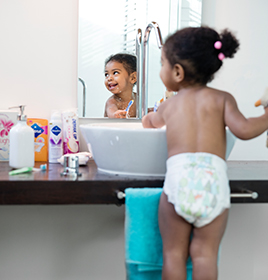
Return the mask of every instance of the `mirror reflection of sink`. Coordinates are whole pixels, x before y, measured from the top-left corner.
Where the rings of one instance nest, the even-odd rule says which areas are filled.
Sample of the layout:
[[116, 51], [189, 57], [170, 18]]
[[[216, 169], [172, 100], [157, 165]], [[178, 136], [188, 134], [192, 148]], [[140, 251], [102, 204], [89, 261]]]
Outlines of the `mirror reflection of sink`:
[[[92, 154], [99, 171], [109, 173], [121, 175], [146, 176], [164, 176], [166, 171], [167, 148], [165, 128], [157, 129], [143, 129], [141, 122], [107, 122], [105, 123], [96, 123], [80, 125], [81, 132]], [[226, 132], [227, 144], [226, 155], [226, 159], [228, 158], [234, 145], [236, 138], [227, 127]]]

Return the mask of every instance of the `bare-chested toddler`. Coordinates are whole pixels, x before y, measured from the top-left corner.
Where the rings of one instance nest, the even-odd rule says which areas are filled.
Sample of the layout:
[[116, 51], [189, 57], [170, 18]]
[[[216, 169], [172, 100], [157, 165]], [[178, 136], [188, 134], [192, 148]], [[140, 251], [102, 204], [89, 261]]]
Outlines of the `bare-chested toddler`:
[[133, 91], [133, 88], [137, 80], [136, 63], [136, 56], [130, 54], [124, 53], [120, 53], [110, 56], [105, 62], [105, 86], [113, 95], [106, 100], [104, 117], [115, 118], [121, 118], [136, 117], [136, 95]]
[[[225, 159], [226, 145], [226, 125], [236, 137], [245, 140], [256, 137], [268, 129], [268, 106], [262, 116], [251, 118], [247, 118], [241, 113], [233, 96], [227, 92], [206, 86], [213, 79], [213, 75], [221, 68], [225, 58], [232, 58], [238, 49], [239, 43], [233, 33], [226, 29], [219, 33], [208, 27], [189, 27], [176, 32], [167, 39], [162, 49], [160, 77], [167, 89], [178, 93], [161, 104], [156, 112], [150, 113], [141, 119], [145, 128], [158, 128], [166, 125], [167, 146], [168, 150], [167, 169], [164, 185], [159, 204], [159, 225], [163, 243], [163, 263], [162, 280], [186, 280], [186, 261], [190, 254], [193, 265], [192, 280], [217, 280], [217, 260], [219, 245], [221, 241], [227, 224], [228, 210], [230, 206], [230, 190]], [[189, 240], [192, 231], [192, 241]]]

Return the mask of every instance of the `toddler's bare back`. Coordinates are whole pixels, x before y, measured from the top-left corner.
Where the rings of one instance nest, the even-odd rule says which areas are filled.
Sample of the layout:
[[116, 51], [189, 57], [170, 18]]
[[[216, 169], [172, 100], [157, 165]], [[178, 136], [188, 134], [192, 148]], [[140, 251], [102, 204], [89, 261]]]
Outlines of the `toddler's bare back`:
[[228, 97], [227, 93], [207, 87], [196, 88], [192, 88], [180, 90], [178, 94], [164, 102], [160, 110], [166, 124], [167, 130], [168, 157], [176, 154], [188, 152], [206, 152], [214, 154], [224, 159], [225, 159], [226, 139], [225, 134], [224, 111], [225, 102]]

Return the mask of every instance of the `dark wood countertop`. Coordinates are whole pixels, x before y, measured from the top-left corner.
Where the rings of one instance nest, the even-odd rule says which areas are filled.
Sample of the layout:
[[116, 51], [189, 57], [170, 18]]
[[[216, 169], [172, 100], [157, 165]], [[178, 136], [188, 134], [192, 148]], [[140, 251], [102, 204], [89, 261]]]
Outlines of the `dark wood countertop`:
[[[47, 171], [36, 171], [19, 175], [9, 176], [8, 173], [11, 169], [7, 162], [0, 162], [0, 205], [33, 204], [120, 204], [124, 203], [124, 199], [118, 199], [117, 192], [122, 191], [130, 187], [134, 188], [145, 187], [162, 187], [164, 178], [162, 177], [144, 177], [122, 176], [112, 175], [99, 172], [94, 161], [92, 160], [85, 166], [80, 166], [78, 171], [82, 173], [82, 176], [76, 178], [68, 176], [62, 176], [59, 174], [63, 171], [63, 167], [59, 164], [48, 164]], [[246, 198], [231, 198], [232, 203], [263, 203], [268, 202], [268, 161], [228, 161], [228, 173], [230, 181], [231, 193], [243, 193], [258, 192], [258, 199]], [[42, 162], [37, 162], [35, 167], [39, 167]]]

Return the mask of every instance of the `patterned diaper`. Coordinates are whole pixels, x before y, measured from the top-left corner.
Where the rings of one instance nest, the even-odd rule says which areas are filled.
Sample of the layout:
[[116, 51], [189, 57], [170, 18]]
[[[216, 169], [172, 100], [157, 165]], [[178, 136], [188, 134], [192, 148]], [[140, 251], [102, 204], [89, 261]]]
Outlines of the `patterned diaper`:
[[197, 227], [203, 226], [209, 223], [222, 213], [225, 209], [230, 207], [230, 190], [227, 175], [227, 167], [225, 161], [218, 156], [207, 153], [185, 153], [170, 157], [167, 161], [167, 171], [164, 186], [164, 191], [168, 197], [168, 201], [172, 203], [177, 213], [190, 223]]

